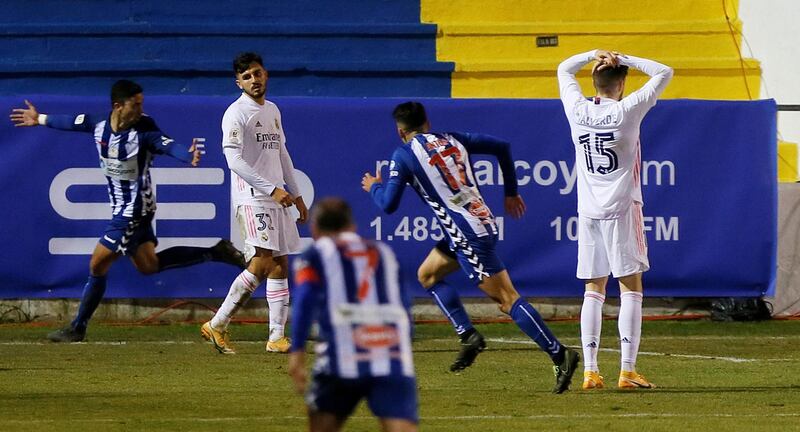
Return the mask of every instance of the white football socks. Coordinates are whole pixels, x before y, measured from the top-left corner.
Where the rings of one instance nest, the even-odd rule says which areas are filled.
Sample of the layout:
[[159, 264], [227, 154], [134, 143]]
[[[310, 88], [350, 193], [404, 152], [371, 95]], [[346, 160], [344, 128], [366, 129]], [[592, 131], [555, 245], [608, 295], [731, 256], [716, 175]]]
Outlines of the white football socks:
[[288, 318], [290, 297], [288, 286], [288, 279], [267, 279], [266, 290], [266, 295], [269, 308], [269, 341], [276, 341], [284, 337], [284, 329]]
[[232, 317], [248, 300], [260, 283], [257, 277], [245, 269], [240, 275], [235, 278], [224, 301], [211, 321], [211, 327], [219, 331], [225, 331]]
[[598, 372], [597, 354], [599, 349], [599, 345], [602, 325], [602, 308], [606, 297], [600, 293], [592, 291], [586, 291], [584, 294], [584, 299], [580, 317], [581, 325], [581, 340], [583, 348], [584, 364], [585, 371], [591, 371]]
[[642, 293], [630, 291], [621, 293], [621, 300], [618, 324], [619, 328], [621, 351], [621, 365], [622, 371], [630, 372], [635, 371], [636, 360], [638, 352], [641, 334], [642, 316], [642, 305], [643, 295]]

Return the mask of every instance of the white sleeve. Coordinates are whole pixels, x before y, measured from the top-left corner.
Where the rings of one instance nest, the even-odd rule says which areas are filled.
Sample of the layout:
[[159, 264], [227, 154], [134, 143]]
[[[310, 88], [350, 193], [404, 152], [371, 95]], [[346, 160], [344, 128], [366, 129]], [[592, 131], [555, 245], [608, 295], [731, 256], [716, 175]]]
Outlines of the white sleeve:
[[252, 187], [270, 196], [276, 188], [276, 186], [261, 176], [242, 158], [241, 149], [225, 148], [223, 151], [229, 168], [234, 172]]
[[585, 98], [582, 92], [579, 84], [575, 77], [576, 73], [582, 69], [587, 64], [594, 60], [595, 56], [596, 50], [591, 51], [575, 55], [565, 60], [558, 66], [557, 75], [559, 84], [560, 96], [566, 110]]
[[243, 145], [243, 123], [241, 119], [239, 119], [237, 113], [230, 107], [224, 114], [221, 125], [222, 131], [222, 143], [223, 151], [227, 149], [237, 149], [241, 152]]
[[285, 182], [294, 198], [300, 197], [300, 192], [294, 174], [294, 167], [292, 159], [288, 152], [286, 145], [285, 131], [283, 128], [280, 112], [276, 106], [277, 114], [276, 118], [278, 122], [279, 128], [282, 131], [281, 136], [280, 160]]
[[634, 68], [639, 70], [651, 77], [644, 86], [629, 95], [622, 100], [623, 109], [627, 111], [635, 111], [643, 115], [656, 104], [658, 98], [663, 92], [673, 76], [673, 69], [660, 63], [650, 60], [622, 54], [619, 58], [620, 64]]
[[246, 162], [242, 156], [243, 140], [243, 131], [242, 122], [226, 110], [222, 123], [222, 129], [223, 137], [222, 141], [223, 153], [225, 157], [229, 168], [239, 176], [252, 187], [270, 196], [276, 187], [276, 186], [258, 174], [255, 169]]

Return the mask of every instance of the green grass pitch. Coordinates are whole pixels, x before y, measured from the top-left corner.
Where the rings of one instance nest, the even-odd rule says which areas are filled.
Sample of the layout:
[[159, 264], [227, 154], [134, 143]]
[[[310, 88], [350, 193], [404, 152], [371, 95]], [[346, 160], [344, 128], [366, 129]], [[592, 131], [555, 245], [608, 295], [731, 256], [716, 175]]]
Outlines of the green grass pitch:
[[[714, 323], [706, 321], [646, 321], [637, 369], [660, 387], [654, 390], [620, 391], [615, 388], [620, 365], [615, 321], [605, 321], [599, 362], [608, 388], [589, 392], [580, 390], [580, 371], [570, 391], [560, 396], [549, 393], [554, 381], [549, 360], [511, 324], [479, 325], [490, 345], [473, 366], [459, 375], [446, 371], [458, 347], [449, 325], [417, 325], [414, 345], [420, 403], [420, 429], [424, 431], [657, 431], [800, 431], [800, 321], [775, 321], [759, 323]], [[237, 356], [221, 356], [200, 339], [198, 325], [177, 324], [140, 327], [93, 325], [86, 343], [59, 345], [42, 341], [49, 328], [14, 325], [0, 325], [0, 431], [222, 431], [301, 431], [306, 429], [304, 403], [292, 390], [286, 371], [286, 356], [264, 353], [265, 325], [232, 325], [231, 332]], [[375, 431], [378, 425], [362, 405], [344, 428], [350, 431]], [[577, 322], [562, 322], [553, 324], [554, 331], [567, 345], [579, 345]]]

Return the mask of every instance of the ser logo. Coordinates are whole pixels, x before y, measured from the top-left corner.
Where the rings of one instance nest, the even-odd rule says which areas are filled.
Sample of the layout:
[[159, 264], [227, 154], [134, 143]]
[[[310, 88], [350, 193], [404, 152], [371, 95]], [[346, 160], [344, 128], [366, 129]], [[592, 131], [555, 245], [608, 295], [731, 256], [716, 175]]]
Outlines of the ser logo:
[[[57, 174], [51, 183], [49, 191], [50, 202], [54, 211], [65, 219], [78, 221], [97, 220], [109, 220], [111, 216], [111, 209], [108, 201], [96, 202], [78, 202], [70, 200], [68, 192], [71, 187], [95, 186], [104, 188], [108, 185], [101, 168], [68, 168]], [[188, 221], [215, 220], [218, 210], [230, 212], [230, 237], [241, 251], [243, 245], [238, 228], [230, 207], [230, 194], [226, 191], [223, 199], [219, 199], [219, 194], [209, 191], [207, 201], [177, 202], [159, 202], [153, 226], [155, 231], [159, 220], [183, 220]], [[218, 186], [224, 184], [227, 171], [220, 168], [154, 168], [150, 170], [153, 181], [153, 194], [157, 188], [167, 186], [171, 188], [188, 186], [193, 198], [197, 196], [198, 190], [195, 186]], [[85, 236], [53, 237], [49, 239], [49, 252], [53, 255], [91, 255], [101, 232], [85, 232]], [[217, 237], [159, 237], [158, 250], [176, 246], [190, 246], [207, 247], [212, 246], [221, 239]], [[295, 176], [301, 193], [308, 207], [312, 205], [314, 197], [313, 185], [307, 175], [299, 170], [295, 170]], [[303, 249], [312, 242], [312, 238], [300, 238]], [[295, 217], [300, 216], [292, 206]]]
[[[69, 168], [62, 171], [54, 177], [49, 190], [50, 203], [55, 211], [63, 218], [76, 221], [95, 220], [109, 220], [111, 216], [111, 209], [108, 201], [100, 202], [75, 202], [69, 199], [68, 190], [74, 186], [93, 186], [104, 187], [108, 184], [100, 168]], [[155, 195], [157, 187], [169, 186], [170, 187], [208, 185], [220, 185], [224, 183], [225, 170], [218, 168], [152, 168], [151, 173], [154, 184], [152, 188]], [[213, 220], [217, 214], [217, 206], [212, 202], [160, 202], [158, 206], [156, 219], [153, 224], [155, 230], [157, 220]], [[90, 255], [95, 246], [100, 233], [87, 232], [88, 237], [52, 237], [49, 241], [49, 252], [54, 255]], [[177, 245], [190, 246], [213, 246], [220, 238], [206, 237], [159, 237], [159, 249], [166, 248]], [[192, 187], [192, 197], [197, 192]]]

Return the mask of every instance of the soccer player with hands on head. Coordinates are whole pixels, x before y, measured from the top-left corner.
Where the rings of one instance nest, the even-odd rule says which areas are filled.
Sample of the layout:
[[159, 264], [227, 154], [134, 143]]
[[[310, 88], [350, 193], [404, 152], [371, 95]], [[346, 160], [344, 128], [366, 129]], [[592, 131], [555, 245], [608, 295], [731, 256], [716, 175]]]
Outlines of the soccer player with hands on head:
[[[576, 159], [578, 203], [578, 254], [577, 277], [585, 282], [584, 302], [581, 313], [581, 336], [585, 365], [583, 389], [604, 388], [597, 361], [607, 280], [609, 273], [619, 280], [621, 301], [618, 324], [621, 348], [621, 370], [618, 382], [618, 388], [654, 388], [653, 384], [636, 371], [636, 359], [640, 342], [643, 298], [642, 273], [649, 269], [642, 210], [640, 128], [644, 116], [652, 108], [672, 77], [674, 71], [667, 66], [650, 60], [603, 50], [596, 50], [571, 56], [557, 67], [560, 95], [571, 130]], [[590, 100], [585, 97], [574, 75], [591, 61], [596, 61], [592, 69], [592, 77], [596, 94]], [[628, 67], [636, 68], [651, 77], [645, 85], [623, 98]]]

